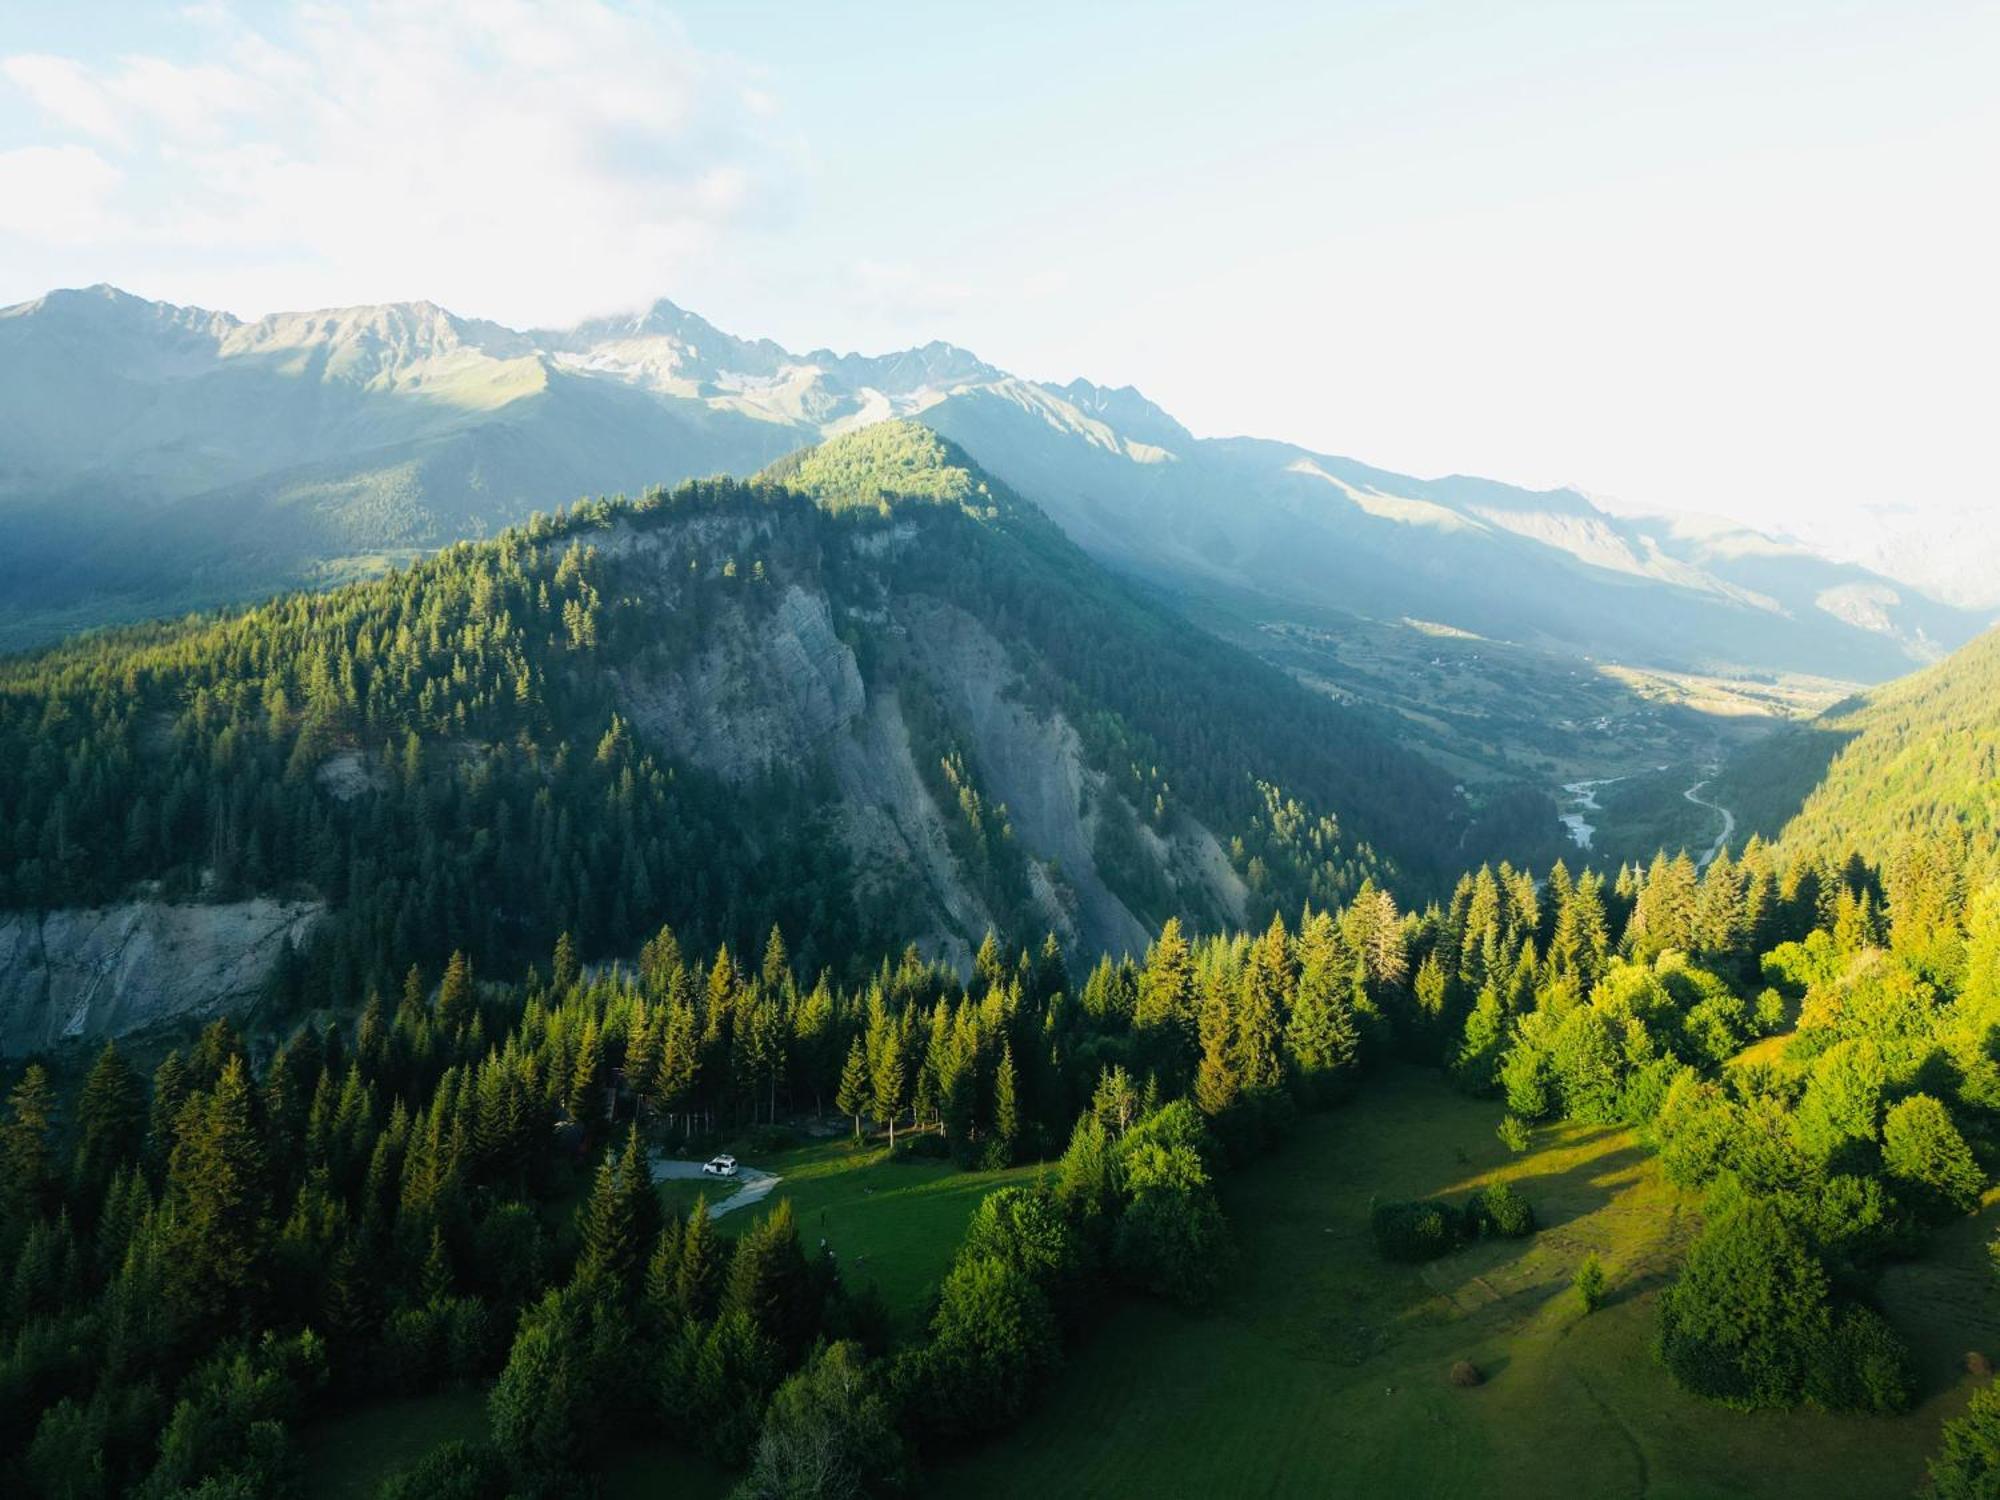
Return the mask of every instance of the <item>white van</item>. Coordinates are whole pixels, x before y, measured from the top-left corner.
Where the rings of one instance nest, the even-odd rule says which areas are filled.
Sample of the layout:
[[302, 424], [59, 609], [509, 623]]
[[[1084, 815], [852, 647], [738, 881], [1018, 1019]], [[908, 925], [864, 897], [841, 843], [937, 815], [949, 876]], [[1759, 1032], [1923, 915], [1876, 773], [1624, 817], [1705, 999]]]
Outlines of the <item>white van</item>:
[[739, 1168], [736, 1160], [732, 1155], [717, 1155], [702, 1166], [703, 1175], [728, 1178], [738, 1176]]

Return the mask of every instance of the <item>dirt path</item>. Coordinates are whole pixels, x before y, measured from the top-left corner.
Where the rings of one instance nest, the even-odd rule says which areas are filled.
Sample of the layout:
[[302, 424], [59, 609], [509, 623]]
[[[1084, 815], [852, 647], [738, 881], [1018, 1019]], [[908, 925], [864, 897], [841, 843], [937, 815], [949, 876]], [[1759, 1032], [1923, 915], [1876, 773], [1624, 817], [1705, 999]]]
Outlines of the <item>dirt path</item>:
[[1732, 810], [1702, 797], [1698, 794], [1713, 778], [1713, 773], [1689, 787], [1682, 793], [1687, 801], [1722, 814], [1723, 825], [1715, 841], [1698, 859], [1696, 867], [1706, 869], [1728, 844], [1735, 830], [1736, 820]]
[[[762, 1201], [783, 1178], [778, 1175], [743, 1166], [736, 1177], [713, 1179], [719, 1188], [732, 1184], [739, 1185], [733, 1194], [709, 1205], [709, 1218], [714, 1219]], [[656, 1158], [649, 1164], [653, 1181], [704, 1179], [701, 1162]]]

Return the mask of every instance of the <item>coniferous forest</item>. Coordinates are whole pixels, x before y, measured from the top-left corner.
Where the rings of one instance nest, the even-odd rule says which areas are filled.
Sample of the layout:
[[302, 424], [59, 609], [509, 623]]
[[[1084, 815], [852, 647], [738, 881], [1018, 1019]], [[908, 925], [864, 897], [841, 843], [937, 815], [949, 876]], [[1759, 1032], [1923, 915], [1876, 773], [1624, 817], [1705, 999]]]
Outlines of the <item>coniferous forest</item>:
[[2000, 529], [1989, 490], [1997, 232], [1991, 189], [2000, 11], [1992, 6], [765, 6], [654, 0], [303, 0], [158, 6], [0, 4], [0, 1500], [1290, 1500], [2000, 1500]]
[[[1207, 1307], [1238, 1267], [1226, 1183], [1324, 1111], [1367, 1110], [1370, 1083], [1412, 1066], [1501, 1105], [1510, 1148], [1561, 1122], [1634, 1130], [1702, 1223], [1656, 1307], [1652, 1350], [1666, 1379], [1720, 1407], [1895, 1414], [1918, 1393], [1910, 1352], [1877, 1302], [1879, 1277], [1981, 1204], [2000, 1156], [2000, 901], [1990, 828], [1941, 797], [1846, 849], [1837, 799], [1874, 757], [1949, 738], [1980, 698], [1976, 650], [1905, 696], [1937, 710], [1847, 748], [1788, 840], [1610, 870], [1490, 865], [1444, 880], [1463, 817], [1427, 838], [1409, 821], [1431, 784], [1365, 721], [1318, 707], [1099, 575], [1018, 501], [920, 430], [890, 424], [768, 476], [574, 511], [331, 594], [290, 596], [239, 614], [111, 632], [10, 663], [0, 684], [6, 902], [20, 908], [286, 893], [323, 903], [327, 919], [280, 956], [249, 1013], [51, 1051], [10, 1076], [0, 1163], [5, 1475], [44, 1496], [305, 1494], [302, 1428], [390, 1399], [483, 1391], [484, 1434], [407, 1455], [383, 1495], [586, 1494], [617, 1444], [657, 1440], [706, 1457], [753, 1495], [917, 1493], [937, 1463], [1021, 1421], [1112, 1298]], [[706, 768], [661, 747], [631, 686], [809, 583], [835, 602], [863, 681], [899, 688], [960, 868], [1005, 920], [961, 966], [896, 931], [909, 891], [856, 864], [820, 761]], [[1013, 693], [1068, 721], [1118, 820], [1099, 823], [1104, 879], [1160, 929], [1130, 957], [1035, 933], [1034, 861], [981, 783], [982, 744], [901, 631], [865, 629], [911, 598], [954, 601], [1020, 652]], [[897, 1319], [868, 1270], [778, 1195], [727, 1220], [661, 1189], [657, 1165], [723, 1143], [777, 1152], [805, 1126], [951, 1172], [992, 1174], [914, 1315]], [[1377, 1201], [1366, 1226], [1386, 1263], [1425, 1264], [1473, 1242], [1535, 1234], [1534, 1197], [1503, 1183], [1466, 1196]], [[1240, 915], [1172, 915], [1190, 896], [1143, 851], [1194, 818], [1231, 831]], [[1935, 1493], [1982, 1494], [1991, 1411], [1977, 1404], [1945, 1434]], [[1596, 1259], [1577, 1272], [1586, 1311], [1607, 1295]], [[1347, 840], [1336, 807], [1399, 852]]]

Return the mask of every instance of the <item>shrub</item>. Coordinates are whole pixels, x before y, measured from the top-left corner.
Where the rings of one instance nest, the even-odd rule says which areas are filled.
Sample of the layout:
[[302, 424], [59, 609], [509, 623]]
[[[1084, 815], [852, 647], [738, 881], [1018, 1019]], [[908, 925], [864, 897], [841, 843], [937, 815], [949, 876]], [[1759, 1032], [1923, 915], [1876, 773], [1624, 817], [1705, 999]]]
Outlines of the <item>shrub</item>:
[[1926, 1500], [1988, 1500], [2000, 1487], [2000, 1383], [1976, 1391], [1963, 1415], [1945, 1424], [1939, 1453], [1930, 1462]]
[[1496, 1131], [1497, 1136], [1508, 1151], [1518, 1154], [1527, 1150], [1531, 1142], [1529, 1129], [1525, 1123], [1513, 1114], [1504, 1116]]
[[1972, 1212], [1978, 1207], [1986, 1179], [1943, 1104], [1926, 1093], [1909, 1096], [1889, 1111], [1883, 1127], [1883, 1160], [1889, 1174], [1910, 1191], [1926, 1214], [1939, 1219]]
[[1807, 1360], [1827, 1348], [1831, 1330], [1826, 1273], [1798, 1234], [1770, 1204], [1745, 1199], [1712, 1220], [1694, 1246], [1678, 1279], [1660, 1297], [1655, 1352], [1675, 1380], [1695, 1393], [1740, 1409], [1793, 1405], [1805, 1394]]
[[1590, 1253], [1582, 1262], [1574, 1276], [1574, 1285], [1586, 1315], [1594, 1312], [1602, 1305], [1607, 1285], [1607, 1277], [1600, 1259], [1595, 1253]]
[[948, 1159], [951, 1154], [950, 1144], [942, 1133], [925, 1132], [902, 1137], [897, 1141], [891, 1160], [902, 1163], [917, 1163]]
[[1830, 1410], [1854, 1410], [1882, 1414], [1898, 1412], [1908, 1408], [1912, 1384], [1907, 1352], [1899, 1337], [1878, 1314], [1859, 1305], [1844, 1308], [1835, 1319], [1823, 1353], [1813, 1360], [1808, 1373], [1807, 1394], [1814, 1402]]
[[751, 1128], [741, 1139], [741, 1154], [751, 1157], [774, 1155], [797, 1146], [801, 1142], [798, 1133], [787, 1125], [765, 1124]]
[[1475, 1226], [1479, 1234], [1490, 1237], [1521, 1238], [1534, 1232], [1535, 1218], [1531, 1205], [1514, 1187], [1506, 1183], [1488, 1185], [1476, 1195], [1464, 1212], [1469, 1224]]
[[1782, 1029], [1785, 1021], [1786, 1003], [1783, 995], [1775, 987], [1767, 987], [1755, 999], [1753, 1012], [1755, 1025], [1759, 1033], [1766, 1036], [1773, 1035]]
[[1201, 1305], [1211, 1298], [1233, 1257], [1228, 1228], [1196, 1151], [1186, 1144], [1167, 1147], [1144, 1140], [1136, 1149], [1126, 1153], [1127, 1186], [1133, 1198], [1116, 1225], [1112, 1249], [1114, 1263], [1129, 1280], [1150, 1292], [1187, 1306]]
[[1013, 1423], [1060, 1356], [1057, 1326], [1044, 1294], [1019, 1267], [989, 1256], [962, 1256], [947, 1276], [932, 1323], [930, 1343], [904, 1356], [896, 1367], [896, 1383], [906, 1410], [936, 1436], [948, 1438], [995, 1430]]
[[806, 1368], [790, 1376], [775, 1392], [758, 1438], [749, 1473], [736, 1492], [737, 1500], [783, 1500], [804, 1496], [863, 1496], [902, 1493], [909, 1469], [892, 1408], [858, 1346], [848, 1342], [819, 1348]]
[[507, 1467], [493, 1446], [454, 1440], [439, 1444], [413, 1464], [383, 1482], [377, 1500], [498, 1500], [509, 1492]]
[[1380, 1253], [1389, 1260], [1414, 1263], [1435, 1259], [1456, 1249], [1467, 1236], [1463, 1214], [1444, 1200], [1388, 1201], [1375, 1206], [1372, 1213], [1372, 1228]]

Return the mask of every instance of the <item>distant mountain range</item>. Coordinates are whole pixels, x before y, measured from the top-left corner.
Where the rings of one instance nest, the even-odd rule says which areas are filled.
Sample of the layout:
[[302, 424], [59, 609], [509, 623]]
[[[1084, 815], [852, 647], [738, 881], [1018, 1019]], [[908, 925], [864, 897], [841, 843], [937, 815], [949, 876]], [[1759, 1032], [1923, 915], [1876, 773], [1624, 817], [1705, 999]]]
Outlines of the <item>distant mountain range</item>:
[[562, 330], [516, 331], [419, 303], [273, 315], [256, 321], [152, 302], [105, 287], [60, 292], [0, 312], [0, 642], [24, 645], [76, 626], [243, 599], [292, 585], [326, 582], [498, 528], [572, 497], [642, 490], [709, 473], [749, 473], [794, 450], [889, 417], [913, 417], [953, 440], [1100, 558], [1168, 589], [1226, 590], [1276, 614], [1336, 610], [1384, 620], [1415, 620], [1590, 656], [1680, 669], [1808, 673], [1868, 682], [1893, 676], [1963, 643], [1986, 622], [1981, 613], [1745, 528], [1613, 515], [1576, 490], [1533, 492], [1478, 478], [1415, 479], [1284, 443], [1250, 438], [1200, 439], [1133, 389], [1022, 380], [943, 342], [880, 357], [788, 350], [727, 334], [671, 303]]

